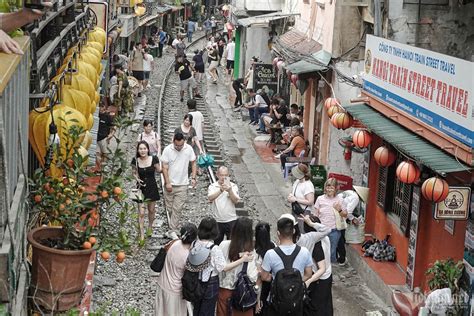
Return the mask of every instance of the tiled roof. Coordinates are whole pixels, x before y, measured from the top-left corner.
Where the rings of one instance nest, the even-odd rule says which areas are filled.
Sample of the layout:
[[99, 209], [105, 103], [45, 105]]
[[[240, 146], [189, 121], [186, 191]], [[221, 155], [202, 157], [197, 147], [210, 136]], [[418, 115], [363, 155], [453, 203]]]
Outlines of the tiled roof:
[[293, 62], [300, 59], [294, 54], [290, 53], [295, 53], [304, 55], [309, 56], [314, 53], [322, 49], [322, 45], [312, 39], [308, 39], [306, 35], [296, 30], [293, 29], [281, 35], [276, 41], [275, 45], [278, 52], [290, 59], [293, 59]]

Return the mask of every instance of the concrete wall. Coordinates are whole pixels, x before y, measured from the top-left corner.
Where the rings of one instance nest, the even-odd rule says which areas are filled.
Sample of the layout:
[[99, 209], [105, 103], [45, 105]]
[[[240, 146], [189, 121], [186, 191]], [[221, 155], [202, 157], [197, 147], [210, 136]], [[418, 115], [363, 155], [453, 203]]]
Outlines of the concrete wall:
[[[355, 46], [356, 46], [360, 39], [363, 32], [362, 25], [362, 21], [358, 7], [354, 6], [337, 6], [335, 10], [334, 20], [334, 27], [332, 43], [332, 54], [333, 58], [337, 58]], [[360, 60], [364, 58], [364, 52], [362, 47], [361, 56], [358, 49], [353, 50], [351, 53], [344, 56], [344, 60]]]
[[[343, 137], [352, 135], [355, 130], [356, 129], [352, 128], [345, 130], [339, 130], [333, 127], [330, 123], [330, 136], [329, 143], [328, 160], [327, 164], [329, 172], [344, 174], [352, 177], [355, 184], [360, 185], [362, 181], [362, 169], [364, 157], [365, 155], [353, 152], [351, 161], [345, 160], [343, 154], [343, 148], [338, 144], [338, 140]], [[334, 76], [332, 82], [335, 95], [340, 99], [342, 106], [350, 104], [349, 100], [356, 97], [361, 93], [359, 88], [352, 87], [344, 83], [340, 83]], [[347, 74], [356, 74], [362, 71], [363, 67], [363, 62], [342, 62], [337, 64], [338, 69]]]
[[244, 69], [248, 69], [250, 66], [250, 61], [253, 56], [259, 57], [257, 58], [264, 63], [271, 63], [272, 61], [271, 51], [268, 47], [269, 33], [272, 30], [268, 27], [254, 27], [245, 28], [245, 40], [242, 52], [245, 53], [245, 64]]
[[282, 8], [282, 13], [301, 13], [299, 3], [300, 2], [302, 1], [294, 0], [285, 0], [283, 5]]
[[300, 18], [296, 19], [295, 28], [299, 31], [307, 35], [309, 39], [312, 39], [320, 43], [325, 51], [332, 52], [334, 24], [335, 18], [336, 1], [320, 0], [319, 3], [324, 2], [324, 7], [318, 5], [314, 0], [307, 4], [302, 1], [298, 2], [299, 9], [298, 10], [301, 14]]
[[245, 8], [245, 4], [246, 0], [232, 0], [231, 3], [232, 6], [234, 10], [244, 10]]
[[245, 0], [245, 9], [249, 11], [281, 11], [283, 6], [284, 1], [282, 0]]
[[420, 20], [422, 24], [410, 24], [418, 22], [418, 5], [407, 4], [403, 5], [402, 1], [390, 1], [388, 19], [388, 38], [398, 42], [408, 44], [468, 60], [471, 60], [474, 50], [474, 3], [463, 5], [458, 5], [458, 1], [454, 0], [450, 0], [450, 6], [421, 6]]

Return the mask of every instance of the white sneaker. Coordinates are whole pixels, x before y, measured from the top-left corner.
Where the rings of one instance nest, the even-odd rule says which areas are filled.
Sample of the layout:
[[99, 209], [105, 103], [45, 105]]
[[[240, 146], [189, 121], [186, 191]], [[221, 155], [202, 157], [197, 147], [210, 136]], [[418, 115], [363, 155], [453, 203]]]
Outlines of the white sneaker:
[[273, 157], [276, 159], [280, 159], [281, 154], [280, 156], [280, 154], [276, 155]]

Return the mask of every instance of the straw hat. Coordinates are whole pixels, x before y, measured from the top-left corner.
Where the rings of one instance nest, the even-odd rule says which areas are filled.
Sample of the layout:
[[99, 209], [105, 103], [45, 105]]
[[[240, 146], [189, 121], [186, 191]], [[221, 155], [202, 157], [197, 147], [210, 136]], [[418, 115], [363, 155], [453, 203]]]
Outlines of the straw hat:
[[363, 202], [367, 202], [369, 194], [369, 188], [364, 187], [360, 186], [353, 186], [354, 191], [356, 191], [356, 192], [362, 200]]

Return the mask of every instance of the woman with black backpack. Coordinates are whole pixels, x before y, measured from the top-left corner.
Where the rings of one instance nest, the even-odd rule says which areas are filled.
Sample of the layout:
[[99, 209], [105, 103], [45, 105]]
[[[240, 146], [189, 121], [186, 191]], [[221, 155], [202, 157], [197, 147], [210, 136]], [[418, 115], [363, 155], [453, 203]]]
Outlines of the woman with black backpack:
[[231, 239], [223, 241], [219, 244], [226, 260], [226, 265], [223, 270], [219, 275], [219, 281], [220, 285], [217, 306], [217, 316], [225, 316], [229, 315], [229, 311], [232, 311], [232, 316], [253, 316], [253, 306], [238, 306], [238, 302], [233, 299], [233, 292], [237, 290], [235, 286], [238, 279], [238, 275], [245, 267], [248, 278], [252, 282], [257, 281], [258, 271], [255, 262], [252, 221], [248, 218], [244, 217], [239, 217], [236, 221], [231, 232]]

